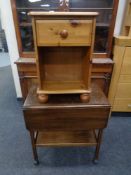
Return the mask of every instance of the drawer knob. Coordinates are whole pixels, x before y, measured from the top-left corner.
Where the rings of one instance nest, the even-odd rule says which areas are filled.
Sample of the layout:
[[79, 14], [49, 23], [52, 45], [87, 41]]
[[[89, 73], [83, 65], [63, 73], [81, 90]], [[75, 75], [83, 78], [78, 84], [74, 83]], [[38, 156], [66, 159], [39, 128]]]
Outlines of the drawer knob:
[[128, 107], [131, 108], [131, 104], [128, 104]]
[[71, 25], [75, 27], [80, 24], [80, 21], [78, 20], [71, 20]]
[[64, 39], [68, 37], [68, 31], [64, 29], [64, 31], [63, 29], [60, 33], [60, 36]]

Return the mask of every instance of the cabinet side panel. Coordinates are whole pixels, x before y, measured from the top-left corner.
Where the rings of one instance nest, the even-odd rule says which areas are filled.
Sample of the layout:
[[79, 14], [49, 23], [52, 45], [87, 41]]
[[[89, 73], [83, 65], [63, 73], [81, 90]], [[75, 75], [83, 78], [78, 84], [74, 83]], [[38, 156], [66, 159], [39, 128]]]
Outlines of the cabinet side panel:
[[117, 90], [117, 86], [120, 74], [122, 64], [125, 51], [125, 47], [119, 46], [116, 45], [114, 49], [114, 62], [115, 62], [113, 71], [112, 78], [109, 91], [109, 95], [108, 98], [111, 104], [112, 105], [113, 105], [115, 96]]

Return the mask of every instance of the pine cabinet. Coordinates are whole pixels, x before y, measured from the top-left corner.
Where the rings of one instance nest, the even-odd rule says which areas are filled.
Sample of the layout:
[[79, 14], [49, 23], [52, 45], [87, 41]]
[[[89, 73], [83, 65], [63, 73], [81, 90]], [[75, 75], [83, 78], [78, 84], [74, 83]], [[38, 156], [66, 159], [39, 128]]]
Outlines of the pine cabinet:
[[[18, 70], [21, 86], [24, 99], [32, 82], [36, 81], [37, 77], [36, 66], [36, 59], [34, 49], [34, 41], [31, 21], [31, 17], [27, 14], [31, 11], [45, 11], [43, 12], [53, 11], [57, 12], [58, 11], [82, 12], [98, 12], [99, 14], [96, 19], [96, 26], [94, 46], [93, 54], [92, 59], [92, 67], [93, 67], [91, 75], [92, 76], [92, 80], [99, 84], [107, 96], [109, 87], [111, 75], [112, 73], [113, 63], [111, 59], [112, 55], [112, 45], [113, 35], [118, 4], [119, 0], [107, 0], [109, 1], [101, 0], [61, 0], [43, 0], [34, 2], [30, 0], [11, 0], [12, 9], [17, 39], [20, 57], [17, 63]], [[39, 44], [41, 44], [41, 29], [39, 30], [40, 37]], [[89, 39], [87, 45], [91, 40]], [[90, 27], [89, 30], [90, 32]]]
[[114, 64], [115, 62], [113, 73], [110, 89], [109, 94], [109, 99], [112, 105], [112, 111], [131, 112], [131, 41], [130, 37], [122, 36], [115, 38], [114, 58]]
[[89, 100], [89, 96], [91, 92], [90, 82], [91, 76], [92, 53], [94, 45], [94, 41], [96, 22], [96, 16], [99, 14], [96, 12], [76, 12], [78, 13], [72, 12], [39, 12], [33, 11], [28, 14], [32, 16], [33, 31], [35, 40], [35, 49], [37, 62], [38, 84], [38, 88], [37, 92], [39, 101], [42, 102], [46, 102], [48, 98], [48, 95], [53, 94], [80, 94], [81, 100]]

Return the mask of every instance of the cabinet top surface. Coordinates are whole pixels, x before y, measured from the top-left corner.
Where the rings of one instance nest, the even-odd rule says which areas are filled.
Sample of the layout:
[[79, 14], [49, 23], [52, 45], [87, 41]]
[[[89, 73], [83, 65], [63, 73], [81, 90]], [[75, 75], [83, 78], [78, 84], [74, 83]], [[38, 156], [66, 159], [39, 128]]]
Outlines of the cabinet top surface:
[[23, 108], [24, 110], [29, 109], [50, 109], [73, 108], [93, 108], [98, 107], [102, 108], [107, 107], [105, 108], [110, 108], [110, 105], [106, 97], [102, 91], [98, 86], [98, 85], [93, 83], [92, 86], [92, 92], [90, 96], [90, 101], [88, 102], [81, 102], [80, 98], [78, 94], [70, 95], [72, 94], [66, 95], [61, 95], [63, 94], [57, 95], [51, 95], [49, 98], [48, 102], [44, 104], [39, 103], [38, 100], [36, 92], [36, 86], [33, 86], [30, 90], [28, 95], [25, 101]]
[[35, 16], [96, 16], [100, 14], [97, 12], [57, 12], [51, 11], [47, 12], [41, 11], [32, 11], [28, 13], [28, 15]]

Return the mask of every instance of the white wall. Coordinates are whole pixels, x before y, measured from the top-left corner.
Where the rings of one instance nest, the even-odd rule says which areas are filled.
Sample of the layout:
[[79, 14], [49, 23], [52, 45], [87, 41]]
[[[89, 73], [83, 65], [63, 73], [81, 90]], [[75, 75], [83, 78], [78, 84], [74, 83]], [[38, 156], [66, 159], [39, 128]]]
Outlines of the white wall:
[[[21, 97], [21, 92], [19, 80], [18, 75], [17, 68], [15, 64], [14, 63], [19, 57], [18, 48], [16, 38], [14, 26], [12, 14], [10, 0], [0, 0], [1, 5], [2, 21], [3, 26], [5, 30], [8, 46], [10, 58], [11, 64], [14, 80], [16, 91], [17, 97]], [[114, 35], [119, 35], [120, 33], [121, 26], [123, 17], [124, 8], [127, 0], [119, 0], [118, 14], [117, 15], [116, 24], [115, 28]]]
[[16, 92], [17, 98], [20, 97], [21, 97], [21, 92], [20, 85], [19, 81], [17, 68], [15, 64], [14, 63], [19, 57], [18, 48], [16, 38], [13, 19], [11, 8], [10, 0], [1, 0], [1, 11], [2, 23], [2, 27], [5, 31], [8, 47], [9, 53], [11, 64], [11, 65], [13, 76]]
[[118, 36], [120, 34], [121, 28], [122, 23], [124, 14], [125, 7], [127, 0], [119, 0], [119, 3], [117, 15], [115, 28], [114, 32], [114, 36]]

